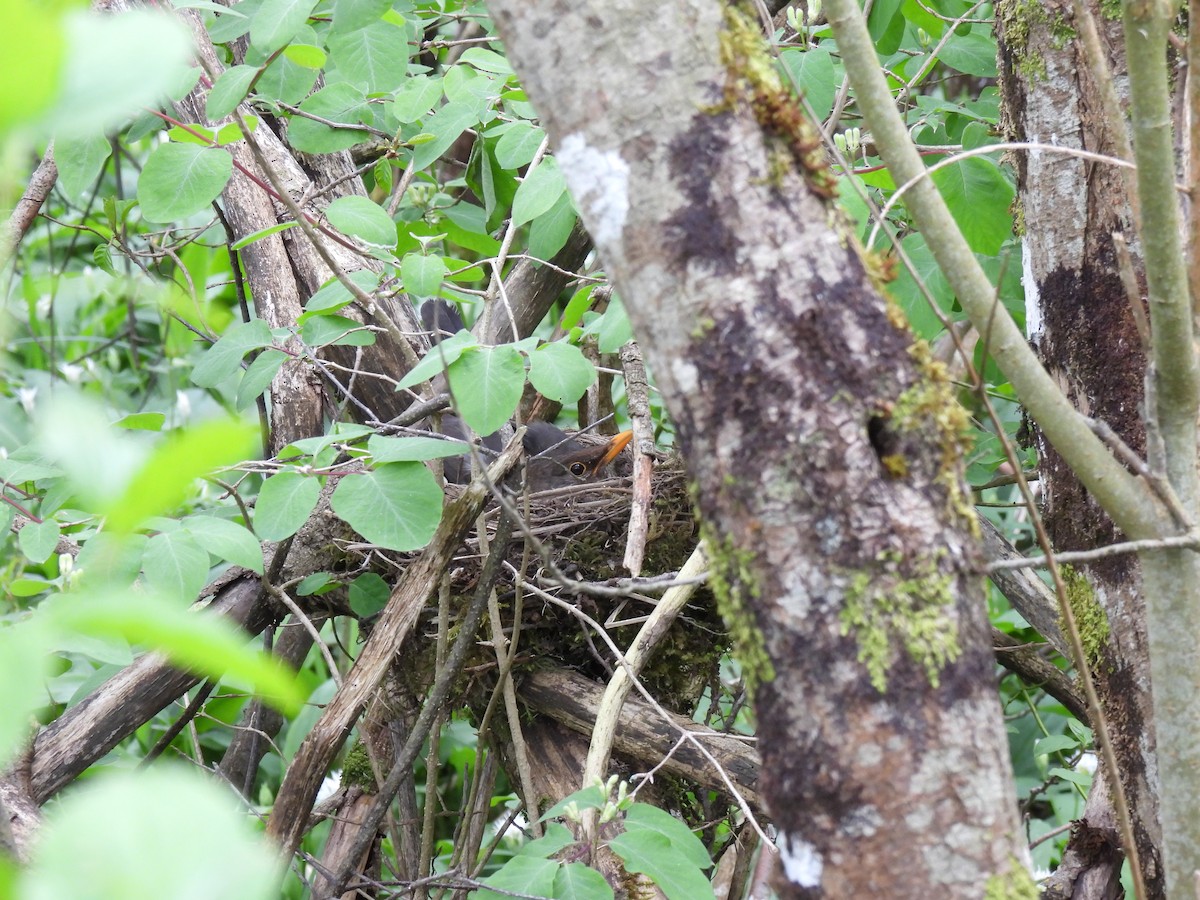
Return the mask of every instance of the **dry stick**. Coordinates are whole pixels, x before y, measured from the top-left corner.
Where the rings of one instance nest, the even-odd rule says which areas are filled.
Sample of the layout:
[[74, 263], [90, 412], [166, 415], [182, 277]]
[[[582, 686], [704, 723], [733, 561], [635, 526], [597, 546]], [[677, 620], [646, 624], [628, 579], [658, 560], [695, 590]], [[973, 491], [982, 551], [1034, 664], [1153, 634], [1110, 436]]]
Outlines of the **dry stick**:
[[[698, 586], [693, 584], [673, 588], [665, 593], [642, 626], [624, 657], [624, 664], [615, 670], [599, 706], [592, 738], [582, 778], [581, 788], [604, 782], [610, 758], [616, 728], [622, 706], [640, 672], [679, 614], [691, 599]], [[702, 541], [696, 547], [680, 571], [681, 575], [694, 575], [704, 571], [707, 562]]]
[[[1089, 718], [1109, 781], [1112, 798], [1133, 881], [1135, 897], [1141, 900], [1147, 896], [1135, 844], [1131, 815], [1111, 741], [1109, 727], [1093, 682], [1089, 664], [1073, 609], [1069, 601], [1058, 563], [1031, 489], [1024, 478], [1019, 457], [1008, 438], [977, 370], [974, 374], [976, 393], [988, 414], [1009, 464], [1016, 475], [1018, 488], [1024, 500], [1040, 546], [1045, 554], [1061, 613], [1063, 629], [1070, 644], [1072, 658], [1087, 700]], [[989, 335], [985, 335], [983, 344], [986, 355]], [[995, 297], [995, 308], [999, 306], [999, 298]]]
[[377, 313], [378, 302], [353, 280], [333, 256], [304, 212], [292, 198], [279, 175], [269, 163], [263, 151], [239, 111], [234, 109], [233, 115], [241, 130], [242, 135], [256, 162], [301, 230], [310, 241], [317, 253], [342, 286], [347, 289], [360, 305], [364, 316], [368, 316], [382, 326], [392, 339], [408, 367], [415, 367], [419, 360], [408, 340], [386, 313]]
[[[494, 302], [498, 295], [501, 300], [515, 339], [518, 334], [516, 319], [503, 284], [503, 269], [517, 231], [515, 220], [510, 220], [496, 256], [490, 261], [493, 272], [492, 278], [484, 296], [483, 324], [477, 330], [480, 337], [491, 333]], [[524, 176], [527, 180], [540, 163], [549, 148], [549, 137], [545, 136], [537, 149]]]
[[[1186, 143], [1185, 157], [1187, 193], [1189, 200], [1186, 247], [1188, 283], [1192, 298], [1194, 314], [1200, 314], [1200, 197], [1197, 193], [1200, 189], [1200, 43], [1193, 32], [1188, 41], [1184, 107], [1187, 126], [1184, 132]], [[1200, 21], [1200, 1], [1188, 0], [1188, 21], [1191, 27]]]
[[[1094, 18], [1089, 7], [1081, 0], [1072, 0], [1072, 12], [1076, 27], [1083, 46], [1083, 58], [1095, 89], [1099, 94], [1102, 113], [1098, 118], [1101, 130], [1105, 133], [1117, 156], [1127, 162], [1132, 162], [1134, 155], [1128, 131], [1125, 126], [1126, 118], [1115, 89], [1115, 81], [1110, 70]], [[1139, 200], [1135, 168], [1126, 168], [1122, 173], [1127, 202], [1129, 203], [1136, 234], [1141, 232]]]
[[[288, 858], [295, 853], [303, 834], [306, 818], [328, 765], [381, 681], [417, 619], [445, 567], [488, 497], [487, 490], [483, 484], [470, 484], [460, 498], [446, 508], [436, 534], [424, 551], [410, 564], [395, 587], [371, 635], [337, 693], [298, 750], [281, 786], [267, 831]], [[518, 459], [522, 449], [519, 439], [509, 445], [488, 471], [491, 482], [502, 480]]]
[[[499, 681], [507, 721], [515, 755], [522, 798], [529, 813], [529, 827], [535, 839], [542, 837], [542, 830], [538, 818], [537, 796], [527, 746], [521, 726], [520, 712], [517, 704], [515, 687], [510, 672], [501, 670]], [[488, 595], [488, 610], [493, 646], [498, 669], [503, 670], [513, 657], [516, 650], [516, 632], [511, 646], [505, 635], [497, 594], [493, 586]], [[481, 514], [478, 524], [480, 551], [486, 557], [497, 551], [495, 546], [489, 548], [485, 517]]]
[[1184, 530], [1190, 530], [1194, 527], [1191, 518], [1180, 502], [1172, 487], [1164, 478], [1157, 475], [1150, 468], [1122, 439], [1107, 422], [1086, 417], [1083, 419], [1095, 434], [1109, 446], [1117, 456], [1146, 481], [1151, 489], [1171, 514], [1177, 525]]
[[627, 406], [634, 432], [633, 451], [634, 455], [633, 490], [627, 540], [623, 563], [624, 567], [635, 577], [639, 575], [643, 563], [649, 523], [649, 510], [652, 497], [653, 441], [653, 427], [648, 398], [648, 381], [640, 349], [636, 342], [630, 340], [620, 350], [626, 386]]
[[[583, 774], [581, 788], [604, 782], [610, 759], [616, 729], [622, 707], [632, 685], [660, 642], [665, 638], [671, 626], [693, 596], [698, 585], [690, 584], [670, 589], [664, 594], [642, 626], [624, 657], [624, 664], [615, 670], [599, 706]], [[680, 571], [680, 575], [692, 576], [704, 571], [707, 565], [703, 542], [699, 542]], [[581, 822], [584, 834], [589, 843], [595, 840], [598, 812], [592, 809], [586, 811]], [[681, 736], [678, 741], [684, 742], [688, 739]]]
[[[666, 756], [682, 730], [688, 730], [700, 738], [719, 761], [728, 777], [741, 789], [752, 808], [762, 809], [763, 801], [757, 786], [762, 763], [755, 750], [756, 738], [711, 730], [688, 715], [669, 713], [670, 722], [662, 720], [639, 698], [627, 698], [622, 709], [612, 748], [627, 757], [630, 763], [650, 765], [656, 756]], [[574, 671], [563, 668], [548, 668], [526, 673], [521, 682], [521, 698], [524, 709], [565, 726], [574, 733], [590, 738], [594, 731], [598, 712], [606, 687]], [[724, 785], [707, 760], [689, 744], [670, 757], [667, 768], [673, 776], [693, 782], [703, 790], [724, 791]]]
[[[488, 600], [500, 571], [512, 530], [511, 521], [506, 517], [501, 517], [497, 524], [491, 551], [481, 573], [475, 594], [463, 618], [457, 637], [442, 669], [387, 778], [380, 787], [372, 804], [365, 816], [348, 854], [349, 859], [358, 859], [371, 843], [393, 797], [404, 778], [410, 775], [410, 767], [419, 754], [425, 739], [463, 666], [487, 607]], [[347, 867], [338, 873], [333, 882], [332, 896], [339, 896], [351, 873]]]
[[[750, 805], [720, 764], [694, 733], [680, 728], [681, 733], [686, 734], [688, 740], [716, 771], [729, 794], [734, 798], [743, 814], [764, 842], [764, 846], [770, 846], [774, 853], [776, 848], [758, 822]], [[530, 583], [529, 589], [546, 601], [570, 613], [594, 630], [607, 646], [621, 666], [628, 665], [624, 656], [600, 623], [573, 605], [550, 593]], [[632, 678], [631, 683], [651, 707], [668, 723], [675, 727], [675, 723], [671, 715], [636, 678]]]
[[1152, 348], [1150, 326], [1142, 300], [1142, 294], [1134, 272], [1133, 264], [1125, 236], [1119, 232], [1114, 232], [1111, 236], [1118, 264], [1118, 270], [1123, 287], [1130, 305], [1132, 315], [1139, 337], [1143, 353], [1149, 358]]
[[9, 218], [0, 229], [0, 266], [6, 264], [10, 255], [15, 253], [20, 240], [32, 225], [46, 199], [57, 181], [58, 171], [53, 152], [52, 141], [39, 164], [31, 176], [23, 194]]
[[[1073, 564], [1079, 562], [1091, 562], [1116, 556], [1156, 550], [1173, 549], [1200, 549], [1200, 533], [1193, 532], [1189, 534], [1137, 541], [1129, 541], [1085, 551], [1055, 552], [1052, 557], [1060, 564]], [[1036, 556], [991, 561], [985, 568], [985, 574], [1004, 570], [1048, 567], [1051, 563], [1049, 556]]]
[[[423, 812], [418, 867], [415, 876], [427, 873], [430, 869], [434, 853], [436, 815], [438, 797], [437, 786], [439, 771], [439, 758], [442, 718], [439, 718], [430, 729], [428, 754], [426, 764], [425, 804]], [[435, 651], [436, 671], [443, 670], [448, 649], [448, 637], [450, 625], [450, 581], [448, 573], [443, 575], [439, 591], [438, 626]], [[422, 887], [415, 892], [417, 900], [427, 897], [427, 892]]]
[[992, 627], [992, 643], [995, 656], [1000, 665], [1017, 675], [1027, 684], [1040, 687], [1060, 702], [1082, 723], [1090, 726], [1086, 703], [1068, 674], [1039, 652], [1046, 644], [1026, 644]]

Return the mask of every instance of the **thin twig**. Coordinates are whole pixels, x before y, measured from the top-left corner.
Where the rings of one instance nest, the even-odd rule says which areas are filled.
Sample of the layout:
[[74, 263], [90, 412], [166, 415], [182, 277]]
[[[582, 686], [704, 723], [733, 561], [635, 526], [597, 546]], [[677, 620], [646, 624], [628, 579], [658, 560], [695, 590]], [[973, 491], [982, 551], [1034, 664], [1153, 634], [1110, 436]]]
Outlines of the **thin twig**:
[[[695, 734], [676, 725], [670, 715], [637, 678], [633, 676], [631, 683], [651, 707], [668, 723], [679, 730], [696, 749], [714, 768], [726, 789], [767, 846], [775, 850], [774, 846], [759, 823], [748, 803], [720, 764]], [[624, 667], [628, 665], [624, 655], [601, 625], [577, 607], [529, 583], [528, 588], [544, 600], [572, 614], [595, 631], [608, 647], [617, 662]], [[507, 567], [512, 570], [512, 566], [506, 563]]]

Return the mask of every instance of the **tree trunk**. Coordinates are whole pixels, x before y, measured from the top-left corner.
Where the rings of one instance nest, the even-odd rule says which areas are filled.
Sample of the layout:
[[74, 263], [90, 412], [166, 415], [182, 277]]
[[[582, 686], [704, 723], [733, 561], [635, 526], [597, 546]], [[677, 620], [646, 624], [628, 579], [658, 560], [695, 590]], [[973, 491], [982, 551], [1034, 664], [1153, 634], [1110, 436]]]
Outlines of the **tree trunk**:
[[1007, 747], [997, 705], [971, 518], [958, 469], [957, 412], [938, 370], [889, 311], [827, 199], [831, 188], [816, 137], [770, 75], [754, 24], [709, 2], [647, 7], [589, 2], [567, 14], [549, 4], [498, 0], [489, 4], [522, 81], [541, 114], [585, 223], [627, 307], [678, 430], [711, 546], [715, 574], [747, 671], [758, 684], [756, 699], [763, 764], [761, 788], [780, 831], [785, 896], [901, 896], [978, 897], [982, 886], [1022, 877]]
[[[1026, 231], [1024, 263], [1028, 332], [1045, 364], [1081, 412], [1107, 423], [1136, 454], [1145, 457], [1146, 443], [1142, 414], [1145, 357], [1130, 302], [1120, 277], [1114, 234], [1122, 234], [1137, 251], [1124, 171], [1114, 166], [1045, 151], [1018, 153], [1014, 158]], [[1154, 733], [1141, 572], [1137, 557], [1124, 554], [1082, 567], [1106, 622], [1098, 623], [1085, 607], [1076, 608], [1077, 619], [1092, 622], [1085, 640], [1095, 651], [1089, 661], [1106, 716], [1113, 727], [1113, 743], [1133, 821], [1135, 838], [1149, 897], [1163, 896]], [[1125, 121], [1105, 118], [1102, 88], [1080, 40], [1061, 41], [1059, 35], [1068, 21], [1078, 28], [1069, 2], [1052, 2], [1035, 15], [1018, 3], [1006, 3], [997, 16], [1003, 98], [1013, 140], [1049, 143], [1119, 157]], [[1053, 447], [1038, 433], [1039, 470], [1045, 525], [1057, 551], [1088, 550], [1124, 539]], [[1085, 826], [1076, 831], [1068, 854], [1085, 853], [1109, 871], [1109, 881], [1119, 881], [1120, 861], [1096, 839], [1112, 816], [1103, 804], [1090, 804]], [[1125, 79], [1120, 22], [1107, 19], [1093, 8], [1113, 85]], [[1104, 896], [1103, 880], [1092, 874], [1088, 896]]]

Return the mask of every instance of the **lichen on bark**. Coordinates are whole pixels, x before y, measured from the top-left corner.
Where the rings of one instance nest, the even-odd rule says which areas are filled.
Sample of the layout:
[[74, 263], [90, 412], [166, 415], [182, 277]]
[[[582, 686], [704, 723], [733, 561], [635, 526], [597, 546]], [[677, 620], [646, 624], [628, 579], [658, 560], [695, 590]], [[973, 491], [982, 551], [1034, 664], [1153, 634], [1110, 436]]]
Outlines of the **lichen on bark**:
[[748, 691], [753, 692], [757, 686], [775, 678], [775, 671], [767, 651], [763, 634], [754, 616], [753, 605], [762, 595], [753, 569], [754, 553], [736, 547], [731, 540], [722, 541], [711, 528], [703, 527], [710, 573], [709, 584], [717, 601], [718, 609], [726, 623], [733, 641], [735, 657], [740, 661]]
[[858, 660], [866, 666], [872, 684], [881, 694], [887, 690], [887, 672], [896, 653], [902, 650], [921, 668], [934, 688], [939, 687], [941, 670], [961, 655], [956, 623], [950, 611], [955, 607], [954, 577], [940, 570], [938, 561], [944, 553], [908, 565], [897, 551], [884, 551], [877, 556], [878, 569], [873, 572], [857, 572], [852, 575], [840, 616], [841, 634], [853, 636], [858, 645]]

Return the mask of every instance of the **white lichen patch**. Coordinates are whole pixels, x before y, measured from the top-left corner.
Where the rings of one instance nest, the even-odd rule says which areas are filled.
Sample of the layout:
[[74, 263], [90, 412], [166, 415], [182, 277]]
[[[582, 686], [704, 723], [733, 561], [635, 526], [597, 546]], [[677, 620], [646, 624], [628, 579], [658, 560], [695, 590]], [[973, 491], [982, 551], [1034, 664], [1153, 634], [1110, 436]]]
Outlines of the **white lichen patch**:
[[780, 848], [781, 859], [786, 877], [792, 883], [808, 889], [820, 886], [823, 869], [823, 859], [815, 847], [802, 839], [785, 833], [781, 835]]
[[617, 151], [605, 151], [589, 146], [583, 134], [577, 132], [566, 136], [556, 154], [562, 172], [569, 188], [580, 210], [585, 212], [588, 228], [599, 245], [620, 240], [629, 208], [628, 185], [630, 168]]

